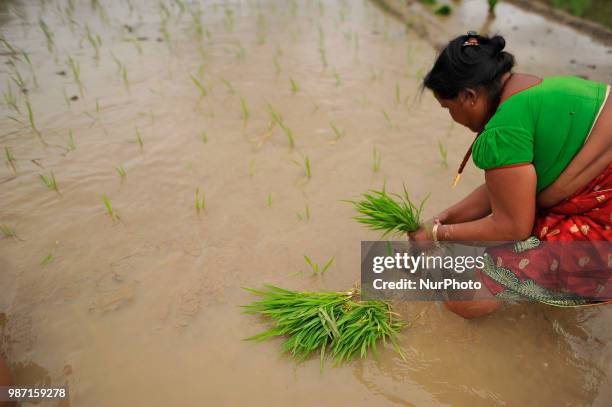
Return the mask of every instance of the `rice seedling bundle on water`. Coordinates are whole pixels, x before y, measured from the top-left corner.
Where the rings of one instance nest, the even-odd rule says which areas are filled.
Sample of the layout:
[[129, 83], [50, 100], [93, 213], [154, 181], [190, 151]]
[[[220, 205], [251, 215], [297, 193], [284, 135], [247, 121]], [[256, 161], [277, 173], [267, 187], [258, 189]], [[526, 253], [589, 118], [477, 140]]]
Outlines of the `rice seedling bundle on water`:
[[263, 289], [244, 288], [249, 292], [261, 296], [261, 300], [242, 306], [246, 313], [259, 314], [269, 317], [273, 323], [272, 327], [258, 334], [244, 339], [259, 341], [280, 336], [286, 337], [282, 347], [283, 352], [290, 354], [296, 361], [301, 362], [318, 353], [322, 370], [326, 358], [332, 358], [335, 365], [349, 361], [358, 355], [363, 358], [370, 352], [377, 356], [377, 343], [382, 340], [384, 346], [389, 342], [400, 356], [404, 358], [398, 342], [400, 330], [407, 325], [393, 312], [390, 303], [376, 300], [364, 301], [357, 299], [360, 290], [356, 289], [345, 292], [315, 292], [286, 290], [272, 285], [264, 285]]

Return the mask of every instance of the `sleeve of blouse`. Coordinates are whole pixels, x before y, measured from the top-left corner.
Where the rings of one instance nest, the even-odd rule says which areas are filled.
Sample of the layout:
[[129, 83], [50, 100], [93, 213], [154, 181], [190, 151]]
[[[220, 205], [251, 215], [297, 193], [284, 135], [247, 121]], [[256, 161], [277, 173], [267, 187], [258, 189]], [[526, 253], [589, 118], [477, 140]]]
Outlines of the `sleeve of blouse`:
[[482, 169], [489, 169], [517, 164], [530, 163], [533, 161], [534, 151], [534, 142], [532, 134], [523, 128], [519, 127], [497, 127], [485, 130], [477, 138], [472, 148], [472, 157], [476, 166]]

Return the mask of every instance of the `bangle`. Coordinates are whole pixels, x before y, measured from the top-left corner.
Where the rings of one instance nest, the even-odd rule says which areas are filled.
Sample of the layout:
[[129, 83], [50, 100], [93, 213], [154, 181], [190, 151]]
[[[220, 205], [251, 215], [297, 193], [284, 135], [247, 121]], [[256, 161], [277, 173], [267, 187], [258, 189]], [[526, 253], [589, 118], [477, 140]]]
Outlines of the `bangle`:
[[440, 223], [435, 223], [432, 228], [432, 239], [434, 243], [436, 246], [440, 246], [437, 235], [438, 229], [440, 225]]

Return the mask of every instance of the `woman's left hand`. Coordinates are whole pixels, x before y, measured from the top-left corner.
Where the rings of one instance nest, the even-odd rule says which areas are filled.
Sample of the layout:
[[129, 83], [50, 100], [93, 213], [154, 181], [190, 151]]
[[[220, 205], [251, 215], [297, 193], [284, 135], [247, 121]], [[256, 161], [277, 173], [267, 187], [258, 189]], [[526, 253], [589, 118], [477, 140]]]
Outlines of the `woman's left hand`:
[[430, 229], [431, 229], [431, 225], [426, 224], [419, 226], [419, 229], [413, 232], [408, 233], [408, 239], [411, 241], [419, 242], [420, 241], [432, 241], [432, 237]]

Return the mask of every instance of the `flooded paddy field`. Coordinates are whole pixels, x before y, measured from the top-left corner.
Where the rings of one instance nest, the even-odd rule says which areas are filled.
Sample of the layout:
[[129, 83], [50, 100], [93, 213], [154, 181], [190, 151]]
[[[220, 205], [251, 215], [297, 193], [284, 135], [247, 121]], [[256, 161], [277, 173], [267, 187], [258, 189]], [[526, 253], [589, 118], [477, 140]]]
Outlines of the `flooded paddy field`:
[[[360, 360], [320, 372], [317, 358], [299, 365], [279, 353], [281, 340], [259, 343], [240, 341], [264, 328], [264, 320], [242, 313], [239, 306], [255, 299], [240, 287], [258, 287], [264, 282], [302, 290], [345, 290], [360, 278], [360, 241], [380, 238], [353, 220], [354, 210], [346, 202], [372, 187], [400, 191], [403, 183], [418, 201], [431, 192], [425, 211], [428, 217], [455, 202], [483, 182], [483, 175], [470, 163], [457, 189], [450, 189], [455, 170], [474, 134], [456, 125], [427, 91], [420, 97], [420, 81], [437, 54], [431, 43], [369, 1], [74, 1], [4, 1], [0, 7], [3, 113], [0, 122], [0, 140], [5, 164], [0, 169], [0, 329], [1, 349], [18, 385], [69, 385], [70, 402], [40, 402], [40, 406], [292, 405], [516, 406], [609, 405], [612, 401], [612, 308], [565, 310], [530, 304], [510, 306], [480, 321], [464, 321], [435, 303], [398, 303], [402, 317], [415, 323], [402, 333], [406, 362], [389, 350], [379, 360]], [[609, 48], [575, 32], [501, 3], [493, 27], [507, 37], [507, 49], [518, 58], [517, 71], [547, 75], [574, 74], [608, 82], [612, 76]], [[326, 274], [311, 276], [304, 254], [320, 264], [336, 258]], [[531, 43], [521, 40], [521, 24], [550, 32]], [[486, 1], [464, 2], [475, 18], [486, 19]], [[448, 28], [452, 36], [466, 32], [459, 8]], [[561, 52], [556, 46], [557, 31], [573, 38]]]

